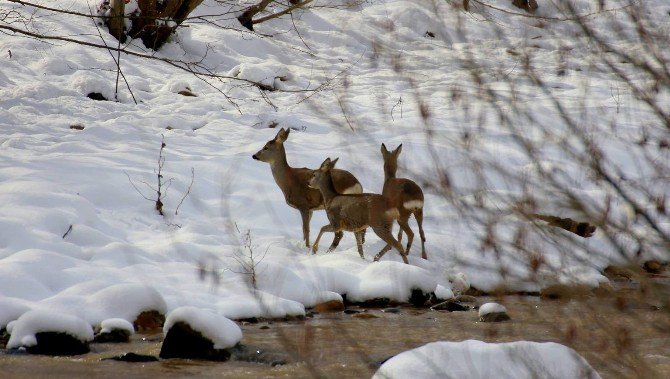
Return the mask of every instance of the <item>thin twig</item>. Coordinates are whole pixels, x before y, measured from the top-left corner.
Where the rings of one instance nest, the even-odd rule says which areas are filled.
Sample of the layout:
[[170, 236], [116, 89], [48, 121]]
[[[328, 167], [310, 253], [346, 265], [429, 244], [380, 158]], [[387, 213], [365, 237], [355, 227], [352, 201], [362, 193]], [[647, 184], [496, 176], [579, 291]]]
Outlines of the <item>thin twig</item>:
[[177, 206], [175, 210], [175, 215], [178, 215], [178, 211], [180, 207], [185, 199], [190, 193], [194, 182], [194, 168], [191, 168], [191, 181], [188, 187], [186, 192], [182, 197]]

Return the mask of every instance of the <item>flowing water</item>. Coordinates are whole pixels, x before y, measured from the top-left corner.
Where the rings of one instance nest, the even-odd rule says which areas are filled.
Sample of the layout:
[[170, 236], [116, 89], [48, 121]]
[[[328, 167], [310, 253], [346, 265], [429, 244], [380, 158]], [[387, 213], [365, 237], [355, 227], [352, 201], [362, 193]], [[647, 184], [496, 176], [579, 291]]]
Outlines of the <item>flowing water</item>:
[[[497, 300], [506, 306], [512, 320], [499, 323], [479, 323], [477, 311], [457, 312], [433, 311], [425, 308], [401, 307], [390, 309], [352, 308], [363, 312], [356, 315], [341, 312], [317, 314], [303, 321], [242, 323], [244, 344], [265, 351], [265, 355], [286, 360], [286, 364], [273, 367], [269, 364], [232, 361], [222, 363], [173, 359], [147, 363], [132, 363], [101, 360], [128, 352], [158, 356], [162, 335], [135, 335], [129, 344], [92, 344], [93, 352], [82, 356], [58, 357], [0, 354], [0, 378], [69, 378], [76, 377], [109, 378], [160, 377], [168, 378], [185, 377], [211, 378], [216, 377], [246, 378], [313, 377], [362, 378], [371, 376], [382, 360], [399, 353], [434, 341], [475, 339], [493, 342], [524, 340], [558, 342], [574, 348], [605, 378], [618, 377], [670, 378], [670, 314], [666, 308], [659, 310], [643, 301], [626, 300], [619, 296], [598, 297], [590, 296], [575, 300], [546, 300], [535, 297], [508, 296]], [[479, 304], [491, 298], [477, 298]]]

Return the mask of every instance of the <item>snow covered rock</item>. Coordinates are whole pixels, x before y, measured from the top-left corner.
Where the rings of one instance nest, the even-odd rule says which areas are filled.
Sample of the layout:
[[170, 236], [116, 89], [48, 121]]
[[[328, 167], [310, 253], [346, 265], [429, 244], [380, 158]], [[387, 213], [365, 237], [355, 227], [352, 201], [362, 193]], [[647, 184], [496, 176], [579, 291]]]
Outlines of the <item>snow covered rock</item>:
[[524, 341], [505, 343], [487, 343], [475, 340], [468, 340], [459, 342], [435, 342], [402, 353], [386, 361], [374, 375], [373, 379], [450, 377], [455, 378], [513, 378], [518, 379], [542, 377], [559, 378], [586, 378], [593, 379], [600, 378], [599, 374], [580, 356], [571, 348], [552, 342], [543, 343]]
[[114, 318], [105, 320], [100, 324], [100, 329], [95, 336], [94, 341], [99, 343], [108, 342], [129, 342], [130, 337], [134, 332], [133, 324], [124, 319]]
[[87, 353], [89, 349], [89, 343], [93, 338], [93, 329], [87, 322], [77, 316], [37, 310], [24, 313], [13, 325], [11, 329], [11, 336], [7, 344], [8, 349], [26, 348], [29, 353], [35, 354], [58, 355], [75, 355]]
[[479, 320], [482, 322], [495, 322], [511, 320], [505, 307], [503, 305], [496, 303], [484, 303], [479, 309]]
[[180, 307], [171, 312], [168, 316], [164, 328], [165, 337], [160, 353], [160, 358], [177, 358], [200, 359], [220, 361], [227, 360], [231, 354], [228, 349], [238, 344], [242, 337], [242, 331], [236, 323], [222, 316], [207, 310], [191, 307]]

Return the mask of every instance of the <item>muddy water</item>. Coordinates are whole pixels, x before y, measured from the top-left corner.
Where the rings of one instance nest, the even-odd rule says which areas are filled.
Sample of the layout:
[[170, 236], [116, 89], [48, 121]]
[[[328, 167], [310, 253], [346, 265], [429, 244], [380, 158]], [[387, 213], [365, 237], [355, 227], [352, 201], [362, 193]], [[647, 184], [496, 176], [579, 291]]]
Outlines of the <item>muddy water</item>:
[[[67, 378], [78, 377], [111, 378], [160, 377], [170, 378], [183, 377], [277, 378], [282, 377], [370, 377], [382, 360], [406, 350], [434, 341], [475, 339], [494, 342], [524, 340], [560, 342], [574, 348], [605, 378], [615, 377], [670, 378], [670, 313], [666, 310], [655, 310], [645, 301], [622, 301], [613, 297], [604, 298], [590, 297], [579, 300], [542, 300], [538, 298], [509, 296], [498, 300], [507, 307], [512, 320], [500, 323], [479, 323], [476, 311], [458, 312], [434, 311], [409, 307], [396, 308], [395, 313], [378, 309], [365, 309], [364, 313], [374, 317], [367, 318], [341, 313], [322, 313], [303, 321], [246, 323], [241, 325], [244, 333], [243, 343], [264, 350], [270, 355], [285, 359], [288, 363], [282, 366], [272, 367], [267, 364], [232, 361], [221, 363], [175, 360], [146, 363], [131, 363], [100, 360], [128, 352], [159, 356], [161, 335], [137, 335], [130, 344], [95, 344], [93, 353], [77, 357], [58, 357], [0, 355], [0, 378]], [[478, 298], [479, 303], [492, 299]]]

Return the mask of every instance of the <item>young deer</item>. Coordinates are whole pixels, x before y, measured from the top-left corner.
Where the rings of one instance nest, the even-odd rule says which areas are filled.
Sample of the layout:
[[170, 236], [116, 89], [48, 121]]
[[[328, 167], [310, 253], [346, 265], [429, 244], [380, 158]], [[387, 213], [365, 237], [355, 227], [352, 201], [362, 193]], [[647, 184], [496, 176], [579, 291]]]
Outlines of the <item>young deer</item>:
[[[263, 148], [251, 157], [254, 159], [269, 163], [275, 181], [283, 193], [287, 204], [300, 211], [302, 218], [303, 237], [307, 247], [310, 247], [309, 237], [310, 233], [310, 221], [314, 210], [323, 209], [324, 205], [322, 196], [319, 190], [307, 187], [313, 170], [306, 168], [293, 168], [288, 165], [283, 144], [289, 136], [290, 130], [282, 128], [273, 139], [267, 142]], [[342, 170], [334, 170], [333, 175], [334, 186], [338, 193], [362, 193], [362, 187], [358, 180], [349, 172]], [[340, 243], [343, 233], [336, 233], [330, 251]]]
[[362, 234], [368, 226], [387, 244], [375, 257], [373, 261], [378, 261], [392, 246], [399, 252], [404, 262], [408, 263], [406, 255], [401, 244], [393, 238], [391, 231], [393, 222], [398, 216], [398, 210], [388, 203], [387, 199], [381, 195], [368, 193], [356, 194], [338, 194], [332, 177], [333, 169], [338, 159], [332, 161], [328, 157], [322, 164], [319, 169], [314, 171], [309, 182], [309, 186], [320, 190], [324, 200], [326, 213], [330, 223], [322, 227], [314, 243], [312, 250], [316, 253], [319, 241], [324, 232], [333, 232], [352, 231], [355, 235], [359, 254], [364, 260]]
[[413, 213], [418, 225], [421, 239], [422, 255], [422, 259], [427, 259], [427, 255], [425, 251], [425, 235], [422, 227], [424, 196], [420, 187], [412, 180], [401, 178], [396, 178], [397, 164], [398, 157], [402, 150], [402, 144], [392, 152], [389, 152], [384, 144], [381, 144], [381, 152], [383, 157], [385, 178], [383, 188], [382, 195], [387, 198], [390, 203], [398, 209], [399, 213], [398, 223], [400, 228], [397, 240], [401, 242], [403, 229], [407, 233], [408, 237], [406, 252], [409, 253], [413, 241], [414, 235], [409, 226], [408, 220]]

